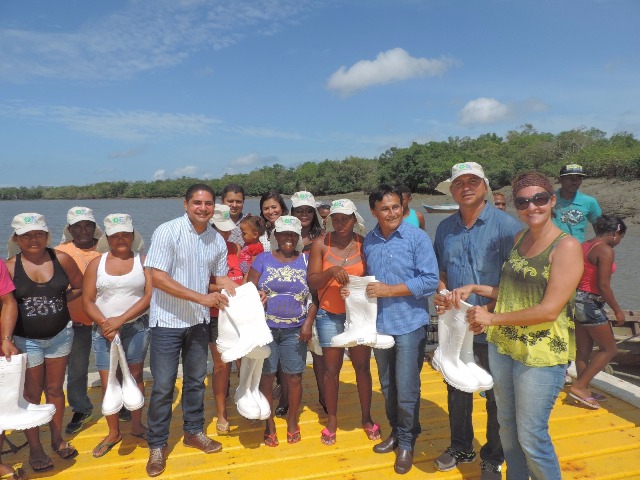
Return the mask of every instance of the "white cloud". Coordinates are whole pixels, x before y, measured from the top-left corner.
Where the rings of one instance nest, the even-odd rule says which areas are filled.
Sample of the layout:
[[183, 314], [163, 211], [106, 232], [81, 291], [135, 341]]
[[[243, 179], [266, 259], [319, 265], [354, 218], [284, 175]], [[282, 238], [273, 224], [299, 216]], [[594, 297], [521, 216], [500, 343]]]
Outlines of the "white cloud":
[[176, 177], [191, 177], [195, 176], [198, 170], [198, 167], [193, 165], [188, 165], [177, 169], [172, 172], [172, 175]]
[[41, 77], [74, 80], [109, 80], [130, 78], [141, 72], [172, 67], [183, 62], [199, 51], [227, 48], [249, 35], [270, 35], [278, 31], [288, 22], [293, 21], [313, 5], [310, 0], [240, 0], [229, 3], [225, 0], [197, 1], [154, 0], [152, 5], [143, 1], [128, 1], [125, 7], [107, 16], [81, 25], [75, 32], [43, 32], [20, 29], [0, 28], [0, 78], [13, 82]]
[[351, 95], [357, 91], [375, 85], [386, 84], [414, 78], [441, 75], [459, 62], [451, 58], [445, 57], [437, 59], [411, 57], [408, 52], [401, 48], [395, 48], [384, 52], [380, 52], [375, 60], [360, 60], [347, 69], [344, 65], [332, 74], [327, 83], [327, 87], [345, 96]]
[[481, 125], [494, 124], [519, 119], [524, 117], [530, 113], [535, 113], [547, 111], [549, 107], [545, 102], [537, 99], [529, 99], [522, 101], [507, 103], [503, 103], [494, 98], [481, 97], [470, 101], [459, 111], [459, 124], [471, 127]]
[[155, 171], [152, 177], [153, 180], [163, 180], [166, 178], [165, 175], [165, 171], [164, 169], [160, 169]]

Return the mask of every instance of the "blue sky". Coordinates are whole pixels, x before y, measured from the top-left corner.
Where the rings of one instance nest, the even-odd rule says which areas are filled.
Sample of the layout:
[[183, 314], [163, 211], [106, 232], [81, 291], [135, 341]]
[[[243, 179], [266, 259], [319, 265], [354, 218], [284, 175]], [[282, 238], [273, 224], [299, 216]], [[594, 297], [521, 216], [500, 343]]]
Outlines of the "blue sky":
[[0, 7], [0, 166], [3, 173], [0, 185], [65, 185], [117, 180], [149, 180], [187, 175], [214, 179], [226, 173], [241, 173], [275, 163], [291, 167], [306, 161], [339, 160], [351, 156], [374, 158], [393, 146], [493, 132], [501, 135], [528, 122], [540, 131], [557, 132], [585, 126], [611, 133], [627, 131], [640, 138], [640, 1], [636, 0], [328, 0], [113, 0], [106, 2], [79, 0], [1, 0]]

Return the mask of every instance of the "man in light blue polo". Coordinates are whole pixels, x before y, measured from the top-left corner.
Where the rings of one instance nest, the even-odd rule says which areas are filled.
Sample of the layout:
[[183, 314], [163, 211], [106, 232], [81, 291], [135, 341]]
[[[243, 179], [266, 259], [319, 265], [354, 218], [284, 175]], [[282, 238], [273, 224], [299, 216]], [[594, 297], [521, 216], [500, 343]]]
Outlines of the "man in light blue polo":
[[595, 224], [595, 222], [602, 214], [602, 210], [596, 199], [579, 191], [581, 185], [584, 177], [586, 176], [581, 165], [575, 164], [567, 164], [560, 169], [559, 180], [561, 186], [556, 192], [557, 200], [554, 212], [553, 220], [555, 225], [565, 232], [578, 239], [581, 243], [584, 242], [587, 223]]
[[412, 468], [413, 450], [417, 437], [421, 431], [419, 420], [420, 400], [420, 374], [424, 361], [424, 349], [426, 341], [426, 326], [429, 321], [428, 296], [433, 294], [438, 284], [438, 268], [431, 240], [424, 231], [403, 222], [402, 194], [393, 187], [382, 185], [368, 197], [371, 212], [378, 222], [375, 228], [368, 233], [363, 243], [363, 250], [367, 267], [367, 275], [374, 275], [377, 281], [367, 284], [366, 296], [378, 298], [377, 333], [393, 336], [395, 343], [390, 349], [374, 349], [387, 416], [392, 430], [388, 438], [373, 447], [375, 453], [389, 453], [397, 449], [394, 469], [397, 474], [405, 474]]
[[144, 267], [152, 271], [153, 291], [150, 307], [150, 323], [151, 331], [150, 354], [151, 370], [154, 380], [148, 408], [148, 428], [147, 437], [150, 453], [146, 469], [149, 477], [160, 475], [165, 469], [174, 390], [180, 358], [183, 366], [182, 406], [184, 425], [184, 445], [210, 453], [221, 451], [222, 445], [204, 434], [204, 402], [206, 369], [208, 350], [209, 307], [223, 308], [229, 302], [221, 293], [209, 293], [210, 276], [215, 276], [217, 285], [222, 285], [231, 295], [235, 293], [234, 283], [227, 277], [227, 248], [224, 240], [208, 223], [214, 212], [214, 193], [208, 185], [196, 184], [187, 189], [184, 202], [185, 215], [161, 225], [154, 232]]

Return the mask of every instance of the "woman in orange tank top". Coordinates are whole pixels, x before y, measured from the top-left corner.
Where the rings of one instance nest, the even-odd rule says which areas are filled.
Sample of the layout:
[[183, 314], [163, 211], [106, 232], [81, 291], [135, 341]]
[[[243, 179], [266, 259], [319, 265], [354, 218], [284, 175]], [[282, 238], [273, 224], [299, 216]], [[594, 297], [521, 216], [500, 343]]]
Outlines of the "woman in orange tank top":
[[[324, 393], [328, 416], [328, 423], [321, 433], [321, 441], [326, 445], [333, 445], [336, 441], [339, 376], [343, 361], [344, 349], [330, 346], [331, 339], [344, 331], [345, 313], [345, 303], [340, 294], [340, 288], [348, 283], [349, 275], [364, 276], [365, 264], [361, 252], [364, 229], [363, 219], [357, 212], [355, 205], [349, 199], [333, 201], [327, 223], [327, 234], [315, 240], [312, 246], [308, 269], [308, 283], [312, 289], [317, 290], [321, 309], [326, 310], [326, 315], [316, 317], [316, 326], [322, 350], [325, 370], [324, 383]], [[349, 348], [349, 355], [356, 374], [356, 380], [360, 401], [363, 427], [369, 439], [376, 440], [380, 438], [380, 426], [372, 421], [370, 411], [372, 392], [372, 382], [370, 370], [371, 347], [363, 345]]]

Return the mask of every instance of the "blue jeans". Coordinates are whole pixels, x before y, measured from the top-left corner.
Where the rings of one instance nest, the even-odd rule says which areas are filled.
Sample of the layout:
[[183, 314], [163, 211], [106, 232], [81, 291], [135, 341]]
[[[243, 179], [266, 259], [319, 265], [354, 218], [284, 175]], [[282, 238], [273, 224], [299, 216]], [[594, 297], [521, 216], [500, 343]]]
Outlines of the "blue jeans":
[[[451, 447], [460, 452], [468, 453], [473, 451], [474, 430], [472, 421], [473, 403], [473, 394], [460, 391], [447, 384], [449, 420], [451, 435]], [[494, 389], [486, 391], [487, 428], [486, 433], [487, 442], [481, 447], [480, 454], [481, 459], [495, 466], [501, 466], [504, 460], [504, 455], [499, 435], [500, 427], [498, 421]], [[474, 353], [478, 358], [480, 366], [490, 372], [488, 357], [488, 344], [473, 342]]]
[[421, 430], [419, 419], [420, 395], [421, 384], [420, 375], [424, 362], [424, 351], [426, 340], [426, 330], [423, 326], [405, 335], [393, 335], [396, 344], [390, 349], [374, 349], [374, 353], [377, 364], [382, 393], [385, 399], [385, 406], [386, 414], [392, 430], [391, 435], [397, 438], [399, 447], [403, 449], [412, 449]]
[[67, 382], [67, 394], [68, 402], [73, 411], [77, 413], [88, 414], [92, 413], [93, 409], [93, 405], [90, 400], [87, 391], [87, 382], [89, 361], [92, 341], [92, 333], [93, 325], [87, 325], [77, 324], [73, 326], [74, 335], [71, 350], [68, 359]]
[[151, 373], [154, 379], [147, 415], [148, 425], [147, 435], [149, 448], [160, 448], [167, 445], [172, 411], [173, 395], [180, 358], [182, 359], [183, 383], [181, 403], [183, 414], [183, 431], [194, 434], [204, 431], [204, 403], [205, 387], [204, 382], [207, 371], [208, 339], [208, 324], [200, 324], [187, 328], [151, 327], [150, 358]]
[[563, 385], [567, 364], [548, 367], [530, 367], [503, 354], [498, 353], [495, 345], [489, 343], [489, 360], [494, 381], [494, 387], [500, 426], [500, 435], [507, 465], [507, 480], [531, 479], [548, 480], [561, 479], [560, 465], [549, 434], [549, 418], [554, 404]]

